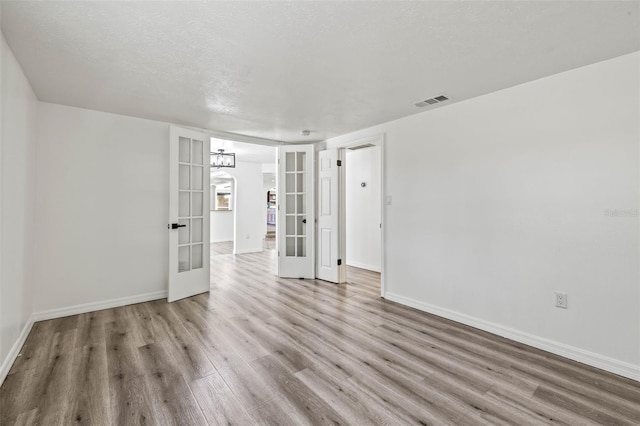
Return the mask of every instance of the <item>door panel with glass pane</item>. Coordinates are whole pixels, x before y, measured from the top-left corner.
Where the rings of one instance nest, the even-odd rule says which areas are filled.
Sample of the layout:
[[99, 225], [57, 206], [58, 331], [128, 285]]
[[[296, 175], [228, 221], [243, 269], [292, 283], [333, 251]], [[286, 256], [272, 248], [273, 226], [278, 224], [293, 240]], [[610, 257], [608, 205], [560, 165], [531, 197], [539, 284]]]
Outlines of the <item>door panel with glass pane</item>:
[[279, 276], [283, 277], [306, 278], [315, 278], [313, 253], [314, 227], [313, 194], [313, 145], [293, 146], [281, 146], [279, 152], [279, 167], [278, 194], [283, 194], [279, 199], [279, 216], [277, 229], [278, 239], [279, 267]]
[[170, 239], [169, 279], [168, 300], [172, 301], [209, 291], [209, 209], [204, 207], [209, 205], [209, 183], [210, 179], [209, 150], [210, 143], [208, 137], [200, 133], [171, 126], [170, 135], [170, 221], [169, 225]]

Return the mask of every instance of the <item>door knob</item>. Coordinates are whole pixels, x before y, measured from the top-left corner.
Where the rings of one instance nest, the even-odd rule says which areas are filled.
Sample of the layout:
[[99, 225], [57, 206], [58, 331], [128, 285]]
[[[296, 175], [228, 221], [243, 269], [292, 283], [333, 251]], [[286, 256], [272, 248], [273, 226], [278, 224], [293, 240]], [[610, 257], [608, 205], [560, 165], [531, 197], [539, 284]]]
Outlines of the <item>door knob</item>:
[[167, 228], [172, 229], [176, 229], [188, 226], [184, 224], [173, 223], [167, 226], [169, 227]]
[[303, 218], [302, 223], [306, 224], [308, 222], [306, 221], [308, 220], [304, 219]]

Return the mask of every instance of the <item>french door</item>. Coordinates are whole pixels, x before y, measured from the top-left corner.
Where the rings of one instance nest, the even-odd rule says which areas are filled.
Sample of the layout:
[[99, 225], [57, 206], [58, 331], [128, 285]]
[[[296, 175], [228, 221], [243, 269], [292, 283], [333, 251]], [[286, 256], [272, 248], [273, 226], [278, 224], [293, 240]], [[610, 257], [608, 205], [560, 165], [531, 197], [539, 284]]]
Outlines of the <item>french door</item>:
[[278, 273], [279, 277], [315, 279], [314, 243], [315, 225], [314, 194], [314, 145], [286, 145], [279, 147], [278, 155], [278, 221], [277, 225], [278, 245]]
[[210, 253], [209, 234], [210, 220], [209, 216], [210, 184], [210, 139], [206, 135], [171, 125], [170, 130], [170, 165], [169, 222], [168, 226], [169, 238], [169, 271], [168, 302], [209, 291], [210, 285], [210, 268], [209, 259]]

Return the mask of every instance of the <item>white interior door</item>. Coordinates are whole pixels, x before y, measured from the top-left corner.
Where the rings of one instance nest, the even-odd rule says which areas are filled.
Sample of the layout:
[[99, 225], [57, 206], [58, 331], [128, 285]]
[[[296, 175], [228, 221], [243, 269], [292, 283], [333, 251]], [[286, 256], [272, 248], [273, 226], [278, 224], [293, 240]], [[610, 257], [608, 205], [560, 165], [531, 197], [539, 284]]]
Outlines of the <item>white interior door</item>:
[[336, 283], [346, 282], [346, 259], [342, 256], [345, 252], [342, 242], [345, 238], [341, 238], [343, 233], [342, 226], [344, 222], [340, 220], [341, 211], [340, 206], [343, 199], [341, 180], [343, 179], [343, 150], [335, 149], [319, 151], [318, 158], [318, 219], [316, 276], [320, 279]]
[[178, 127], [170, 126], [170, 214], [168, 227], [170, 236], [168, 301], [170, 302], [194, 295], [209, 291], [210, 285], [210, 266], [209, 262], [210, 248], [209, 241], [210, 213], [209, 209], [210, 191], [210, 139], [203, 134]]
[[276, 230], [278, 238], [278, 273], [279, 277], [315, 279], [314, 232], [315, 215], [314, 206], [314, 145], [288, 145], [279, 147], [278, 156], [278, 220]]

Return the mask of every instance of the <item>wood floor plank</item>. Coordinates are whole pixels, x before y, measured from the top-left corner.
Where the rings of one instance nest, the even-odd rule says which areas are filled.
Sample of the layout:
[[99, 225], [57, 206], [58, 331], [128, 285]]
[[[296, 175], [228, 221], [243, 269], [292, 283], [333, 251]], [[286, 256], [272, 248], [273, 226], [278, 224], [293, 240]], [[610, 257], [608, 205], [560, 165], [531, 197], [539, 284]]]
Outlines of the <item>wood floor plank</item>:
[[624, 419], [620, 416], [613, 415], [605, 412], [586, 403], [568, 395], [554, 391], [543, 386], [541, 386], [535, 391], [534, 398], [549, 403], [588, 418], [599, 424], [614, 425], [637, 425], [637, 422]]
[[209, 425], [217, 425], [221, 426], [236, 425], [251, 425], [255, 423], [243, 405], [236, 397], [220, 375], [216, 372], [206, 377], [191, 382], [189, 386], [203, 413]]
[[[145, 346], [153, 349], [162, 347], [163, 351], [150, 351], [154, 354], [164, 357], [162, 361], [171, 361], [181, 370], [171, 374], [181, 374], [189, 380], [204, 377], [216, 371], [205, 353], [201, 344], [190, 335], [180, 319], [168, 306], [165, 302], [150, 302], [146, 307], [152, 319], [152, 326], [154, 330], [155, 344]], [[146, 350], [140, 353], [150, 353]], [[161, 361], [157, 358], [152, 358], [156, 361]]]
[[487, 392], [487, 397], [493, 399], [498, 403], [513, 407], [515, 410], [528, 412], [532, 417], [540, 417], [541, 422], [547, 422], [553, 424], [592, 426], [598, 424], [579, 414], [551, 404], [544, 403], [533, 397], [524, 396], [522, 393], [514, 392], [510, 388], [506, 389], [496, 386]]
[[196, 327], [191, 326], [188, 330], [193, 337], [204, 345], [205, 351], [215, 368], [237, 399], [250, 411], [275, 398], [275, 391], [264, 378], [257, 374], [253, 368], [248, 364], [224, 342], [214, 330], [201, 330]]
[[26, 340], [24, 345], [10, 370], [10, 374], [35, 368], [45, 362], [48, 356], [47, 350], [54, 335], [52, 328], [53, 324], [52, 321], [42, 321], [34, 324], [30, 333]]
[[38, 417], [38, 408], [32, 410], [21, 413], [17, 418], [13, 426], [28, 426], [35, 425]]
[[268, 326], [266, 322], [252, 317], [237, 317], [230, 320], [247, 334], [251, 336], [257, 341], [274, 357], [284, 365], [290, 372], [294, 373], [314, 365], [313, 357], [292, 339], [288, 336], [279, 333]]
[[37, 405], [33, 403], [33, 399], [36, 391], [35, 387], [31, 385], [25, 387], [25, 383], [29, 383], [35, 373], [35, 370], [20, 370], [7, 376], [4, 382], [0, 388], [0, 419], [2, 424], [13, 424], [20, 417], [25, 418], [32, 414], [26, 414], [37, 410], [37, 408], [31, 408]]
[[107, 356], [106, 348], [104, 344], [98, 345], [90, 345], [77, 348], [74, 354], [72, 370], [73, 378], [71, 382], [73, 386], [68, 396], [70, 400], [70, 409], [64, 422], [66, 424], [112, 424], [111, 416]]
[[545, 389], [567, 396], [578, 398], [592, 406], [616, 416], [620, 414], [640, 424], [640, 398], [634, 402], [610, 392], [603, 392], [601, 388], [592, 386], [580, 380], [576, 380], [569, 375], [564, 376], [556, 374], [556, 372], [540, 366], [532, 365], [519, 365], [512, 368], [519, 372], [524, 372], [533, 378], [537, 379]]
[[105, 344], [105, 339], [104, 330], [105, 318], [97, 313], [85, 313], [78, 316], [77, 330], [76, 343], [76, 347]]
[[255, 423], [262, 426], [313, 426], [309, 419], [302, 417], [298, 417], [296, 408], [285, 398], [281, 397], [276, 397], [267, 404], [262, 405], [251, 410], [250, 414]]
[[111, 416], [113, 424], [122, 425], [145, 425], [157, 423], [157, 418], [151, 403], [151, 398], [148, 393], [149, 392], [145, 384], [144, 376], [136, 376], [125, 379], [110, 379], [110, 396]]
[[348, 267], [347, 283], [338, 285], [316, 280], [281, 279], [275, 276], [276, 256], [271, 242], [264, 252], [233, 256], [231, 243], [211, 250], [227, 254], [212, 257], [211, 291], [170, 304], [160, 300], [35, 323], [0, 390], [0, 424], [67, 424], [170, 425], [174, 424], [301, 425], [332, 424], [375, 425], [554, 425], [640, 425], [640, 383], [633, 381], [558, 356], [380, 298], [379, 273]]
[[[35, 373], [37, 383], [34, 387], [35, 391], [30, 398], [34, 408], [38, 408], [37, 423], [51, 425], [64, 424], [65, 420], [70, 417], [71, 407], [71, 403], [68, 396], [71, 394], [74, 385], [73, 376], [74, 355], [73, 351], [62, 351], [53, 353], [48, 363], [41, 369], [37, 369]], [[67, 333], [55, 333], [61, 336], [61, 340], [66, 340], [64, 335], [68, 335], [71, 331], [75, 337], [75, 330], [71, 330], [67, 329]], [[75, 342], [75, 339], [73, 339], [72, 346]]]
[[251, 364], [261, 376], [265, 377], [273, 383], [273, 387], [278, 389], [280, 396], [288, 401], [295, 408], [296, 417], [306, 419], [311, 423], [315, 425], [346, 425], [347, 421], [340, 416], [331, 406], [324, 401], [301, 381], [291, 373], [273, 357], [268, 355], [252, 362]]
[[147, 401], [150, 405], [153, 413], [153, 424], [170, 425], [191, 425], [195, 426], [208, 424], [196, 400], [182, 375], [175, 375], [158, 372], [158, 373], [147, 375], [143, 377], [144, 383], [147, 389]]
[[393, 414], [389, 409], [372, 398], [348, 380], [335, 380], [335, 376], [326, 373], [323, 368], [311, 367], [296, 373], [297, 377], [343, 417], [349, 424], [372, 425], [393, 425], [402, 423], [401, 419]]

